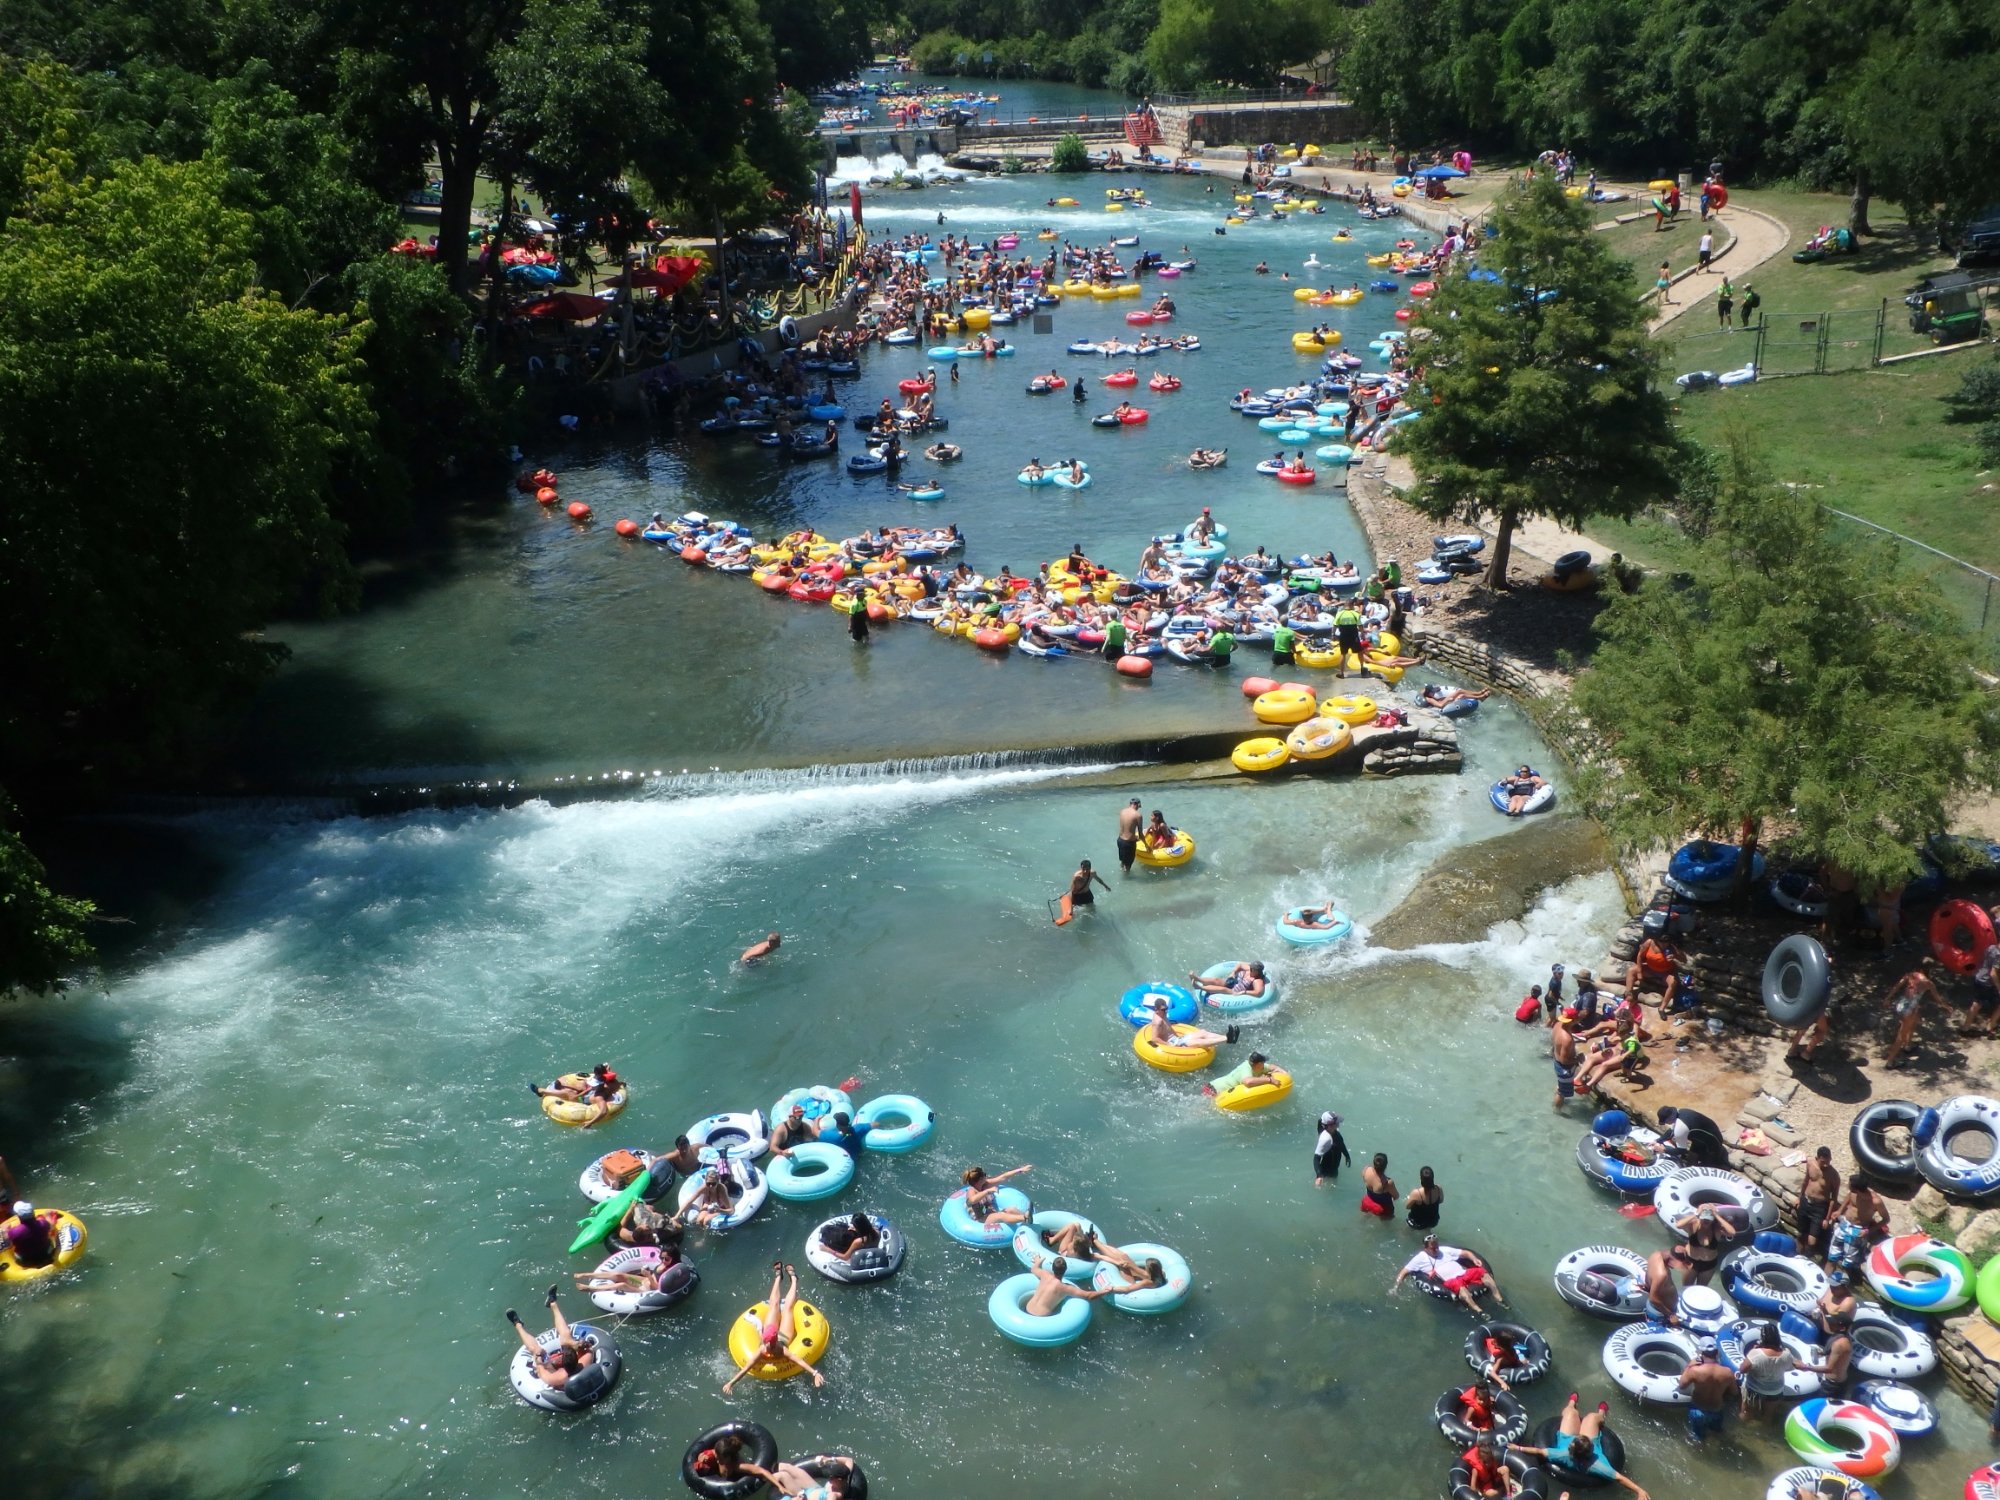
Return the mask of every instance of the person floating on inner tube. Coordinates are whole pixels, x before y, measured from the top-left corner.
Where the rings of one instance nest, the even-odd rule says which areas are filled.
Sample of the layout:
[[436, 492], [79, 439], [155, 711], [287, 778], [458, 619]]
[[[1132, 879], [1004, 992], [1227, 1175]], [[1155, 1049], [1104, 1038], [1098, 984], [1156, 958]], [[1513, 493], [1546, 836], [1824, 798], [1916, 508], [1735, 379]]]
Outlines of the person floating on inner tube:
[[60, 1245], [58, 1234], [60, 1220], [54, 1212], [38, 1213], [32, 1202], [18, 1201], [11, 1206], [15, 1221], [6, 1226], [4, 1238], [18, 1266], [25, 1271], [49, 1266], [55, 1261]]
[[1609, 1404], [1600, 1402], [1595, 1410], [1587, 1414], [1579, 1412], [1576, 1395], [1572, 1393], [1560, 1417], [1558, 1438], [1554, 1447], [1548, 1449], [1516, 1444], [1512, 1451], [1551, 1461], [1551, 1466], [1576, 1474], [1587, 1474], [1616, 1484], [1632, 1493], [1636, 1500], [1651, 1500], [1648, 1492], [1614, 1467], [1606, 1456], [1600, 1435]]
[[1282, 918], [1282, 924], [1309, 930], [1326, 930], [1336, 925], [1336, 898], [1328, 897], [1321, 905], [1301, 907], [1296, 916], [1289, 914]]
[[1148, 1035], [1153, 1044], [1163, 1047], [1211, 1048], [1236, 1043], [1240, 1029], [1232, 1024], [1224, 1034], [1197, 1028], [1177, 1034], [1168, 1019], [1169, 1003], [1165, 997], [1155, 997], [1150, 1006], [1154, 1018], [1147, 1026]]
[[1262, 961], [1237, 962], [1228, 976], [1218, 979], [1208, 979], [1190, 971], [1188, 977], [1191, 986], [1200, 994], [1232, 994], [1262, 997], [1269, 987]]
[[1508, 797], [1508, 811], [1510, 815], [1518, 815], [1522, 813], [1529, 798], [1545, 784], [1545, 780], [1536, 773], [1527, 765], [1522, 764], [1513, 776], [1502, 780], [1501, 785]]
[[1484, 1500], [1508, 1500], [1519, 1492], [1505, 1461], [1500, 1445], [1492, 1435], [1482, 1434], [1460, 1457], [1467, 1474], [1467, 1487]]
[[989, 1177], [981, 1166], [973, 1165], [961, 1174], [966, 1193], [965, 1206], [967, 1214], [975, 1223], [987, 1226], [1025, 1222], [1029, 1216], [1026, 1212], [997, 1206], [998, 1186], [1007, 1180], [1030, 1170], [1032, 1163], [1023, 1165]]
[[1424, 685], [1419, 697], [1424, 705], [1438, 710], [1458, 701], [1479, 701], [1490, 695], [1491, 689], [1471, 690], [1455, 687], [1448, 687], [1436, 683]]
[[1202, 1088], [1204, 1096], [1217, 1096], [1237, 1087], [1255, 1088], [1276, 1087], [1281, 1083], [1283, 1075], [1273, 1068], [1265, 1054], [1254, 1051], [1243, 1064], [1221, 1075]]
[[828, 1471], [825, 1480], [817, 1479], [797, 1464], [780, 1461], [774, 1470], [766, 1470], [753, 1461], [743, 1460], [740, 1466], [742, 1473], [757, 1477], [774, 1488], [781, 1496], [797, 1497], [801, 1500], [833, 1500], [846, 1494], [849, 1480], [855, 1468], [853, 1459], [845, 1456], [831, 1457], [819, 1455], [811, 1463]]
[[820, 1231], [818, 1241], [830, 1254], [844, 1262], [850, 1262], [856, 1253], [881, 1246], [881, 1233], [867, 1213], [856, 1212], [848, 1220], [831, 1224]]
[[545, 1298], [559, 1342], [554, 1350], [544, 1349], [538, 1339], [526, 1330], [517, 1311], [511, 1308], [506, 1310], [506, 1317], [531, 1357], [532, 1368], [540, 1381], [551, 1389], [560, 1390], [567, 1385], [571, 1377], [596, 1360], [595, 1351], [577, 1339], [558, 1306], [558, 1286], [551, 1284]]
[[560, 1079], [548, 1086], [530, 1085], [532, 1093], [538, 1098], [554, 1098], [591, 1105], [593, 1112], [585, 1127], [593, 1125], [604, 1117], [614, 1096], [626, 1087], [624, 1082], [606, 1062], [593, 1065], [587, 1081], [579, 1085], [567, 1083]]
[[660, 1255], [656, 1263], [621, 1272], [607, 1272], [596, 1270], [572, 1273], [579, 1290], [587, 1293], [599, 1291], [647, 1293], [661, 1290], [663, 1280], [680, 1266], [682, 1258], [682, 1237], [679, 1228], [669, 1228], [660, 1239]]
[[[760, 1329], [759, 1342], [748, 1358], [741, 1363], [732, 1377], [720, 1389], [725, 1396], [733, 1394], [733, 1388], [749, 1371], [752, 1366], [762, 1361], [783, 1359], [811, 1378], [815, 1387], [823, 1387], [826, 1381], [813, 1366], [792, 1354], [789, 1347], [795, 1336], [795, 1311], [799, 1299], [797, 1273], [792, 1267], [774, 1260], [772, 1284], [765, 1303], [766, 1309]], [[780, 1297], [780, 1282], [787, 1271], [791, 1277], [790, 1290]], [[744, 1467], [748, 1472], [756, 1467], [746, 1462]]]
[[1458, 1247], [1442, 1246], [1435, 1234], [1425, 1234], [1422, 1249], [1400, 1269], [1391, 1287], [1392, 1292], [1411, 1276], [1420, 1276], [1454, 1295], [1475, 1314], [1485, 1315], [1478, 1299], [1481, 1292], [1490, 1290], [1497, 1304], [1505, 1306], [1505, 1300], [1484, 1261], [1474, 1253]]

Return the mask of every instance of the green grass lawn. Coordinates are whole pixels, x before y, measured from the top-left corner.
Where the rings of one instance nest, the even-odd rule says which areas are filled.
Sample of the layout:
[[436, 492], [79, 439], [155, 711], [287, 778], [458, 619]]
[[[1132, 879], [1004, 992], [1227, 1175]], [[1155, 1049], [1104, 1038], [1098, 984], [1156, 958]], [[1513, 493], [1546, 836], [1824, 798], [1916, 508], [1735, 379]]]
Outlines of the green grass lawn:
[[[1616, 216], [1649, 208], [1642, 218], [1597, 231], [1597, 238], [1633, 267], [1635, 295], [1652, 289], [1662, 260], [1670, 263], [1675, 274], [1698, 264], [1698, 244], [1704, 227], [1694, 211], [1685, 209], [1677, 219], [1669, 220], [1664, 228], [1656, 230], [1648, 204], [1629, 202], [1588, 206], [1601, 224]], [[1715, 221], [1713, 226], [1717, 251], [1734, 241], [1726, 221]]]

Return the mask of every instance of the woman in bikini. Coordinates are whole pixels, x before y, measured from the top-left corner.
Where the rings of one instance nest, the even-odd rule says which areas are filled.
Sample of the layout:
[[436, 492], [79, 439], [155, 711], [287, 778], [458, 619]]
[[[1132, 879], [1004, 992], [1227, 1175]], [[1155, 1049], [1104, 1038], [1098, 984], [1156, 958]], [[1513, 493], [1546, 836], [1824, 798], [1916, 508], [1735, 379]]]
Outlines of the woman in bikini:
[[[795, 1310], [799, 1295], [796, 1270], [789, 1266], [773, 1261], [773, 1280], [765, 1303], [766, 1309], [760, 1329], [760, 1344], [721, 1388], [725, 1396], [733, 1394], [733, 1388], [754, 1365], [766, 1360], [785, 1360], [810, 1377], [816, 1387], [824, 1386], [825, 1380], [812, 1366], [791, 1353], [789, 1346], [795, 1336]], [[786, 1273], [791, 1274], [790, 1290], [780, 1298], [780, 1283]]]
[[1386, 1219], [1392, 1217], [1395, 1209], [1397, 1192], [1394, 1180], [1387, 1175], [1387, 1155], [1378, 1152], [1363, 1170], [1364, 1192], [1361, 1204], [1362, 1211]]

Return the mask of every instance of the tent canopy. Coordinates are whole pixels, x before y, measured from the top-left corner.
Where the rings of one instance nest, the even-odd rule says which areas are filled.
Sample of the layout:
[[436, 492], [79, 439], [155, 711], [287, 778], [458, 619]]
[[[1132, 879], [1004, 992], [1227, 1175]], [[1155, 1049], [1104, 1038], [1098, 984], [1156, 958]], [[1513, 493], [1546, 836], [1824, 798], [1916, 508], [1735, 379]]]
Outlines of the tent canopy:
[[1469, 175], [1455, 166], [1439, 164], [1424, 168], [1412, 174], [1418, 178], [1440, 179], [1445, 178], [1459, 178]]
[[560, 321], [582, 322], [597, 318], [606, 311], [606, 303], [585, 293], [565, 291], [543, 297], [525, 305], [521, 310], [523, 316]]

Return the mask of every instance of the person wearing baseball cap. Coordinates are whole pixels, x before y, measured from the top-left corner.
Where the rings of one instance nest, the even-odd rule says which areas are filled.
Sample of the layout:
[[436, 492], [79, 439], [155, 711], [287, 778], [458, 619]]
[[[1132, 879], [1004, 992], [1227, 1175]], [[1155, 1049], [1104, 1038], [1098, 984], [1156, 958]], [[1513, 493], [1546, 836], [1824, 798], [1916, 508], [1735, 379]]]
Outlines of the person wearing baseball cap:
[[39, 1214], [32, 1203], [22, 1199], [11, 1206], [15, 1222], [7, 1225], [4, 1233], [5, 1243], [16, 1264], [24, 1270], [38, 1269], [54, 1263], [59, 1244], [56, 1232], [58, 1222], [54, 1214]]
[[1690, 1440], [1699, 1446], [1710, 1433], [1720, 1434], [1723, 1430], [1730, 1398], [1736, 1394], [1736, 1374], [1719, 1362], [1717, 1340], [1705, 1336], [1696, 1342], [1696, 1355], [1685, 1367], [1678, 1380], [1678, 1387], [1688, 1394], [1687, 1430]]

